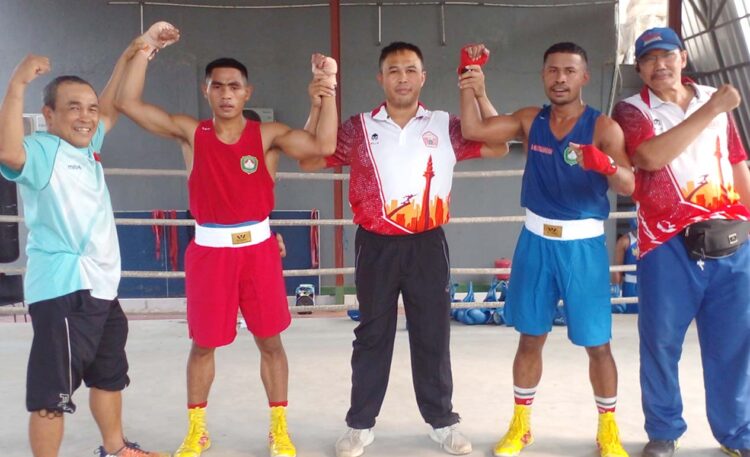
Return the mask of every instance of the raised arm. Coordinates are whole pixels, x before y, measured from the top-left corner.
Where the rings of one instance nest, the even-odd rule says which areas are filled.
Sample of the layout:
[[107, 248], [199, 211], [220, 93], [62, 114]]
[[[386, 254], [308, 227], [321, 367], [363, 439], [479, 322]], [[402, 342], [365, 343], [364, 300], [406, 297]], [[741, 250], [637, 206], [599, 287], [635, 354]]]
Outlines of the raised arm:
[[464, 138], [484, 143], [482, 150], [482, 157], [495, 157], [504, 155], [508, 152], [507, 142], [520, 137], [523, 133], [521, 124], [516, 122], [512, 117], [505, 118], [501, 117], [486, 95], [485, 77], [481, 67], [488, 62], [490, 55], [489, 49], [482, 43], [465, 45], [461, 50], [458, 70], [461, 105], [462, 131]]
[[126, 69], [128, 61], [140, 50], [147, 48], [147, 44], [142, 37], [138, 37], [130, 43], [130, 45], [126, 48], [118, 59], [116, 63], [111, 76], [107, 84], [99, 96], [99, 101], [100, 119], [104, 124], [105, 131], [109, 131], [115, 124], [119, 115], [119, 111], [115, 108], [115, 101], [118, 89]]
[[310, 133], [315, 134], [318, 124], [322, 103], [322, 99], [326, 97], [335, 97], [336, 92], [334, 88], [330, 87], [329, 82], [319, 77], [314, 77], [308, 85], [308, 93], [310, 100], [310, 112], [306, 123], [303, 129]]
[[726, 84], [720, 87], [711, 97], [709, 101], [689, 116], [681, 123], [665, 132], [644, 141], [637, 147], [633, 156], [633, 162], [637, 167], [650, 171], [655, 171], [664, 167], [670, 163], [682, 153], [700, 134], [710, 123], [714, 118], [720, 114], [728, 112], [739, 106], [741, 99], [738, 91], [732, 85]]
[[[330, 88], [320, 79], [314, 78], [308, 86], [308, 95], [310, 96], [311, 104], [310, 114], [304, 128], [307, 132], [314, 133], [317, 128], [323, 97], [335, 97], [335, 90]], [[299, 160], [299, 166], [304, 171], [317, 171], [326, 168], [326, 159], [323, 157], [312, 157]]]
[[[466, 77], [466, 84], [473, 90], [476, 107], [478, 110], [480, 119], [484, 120], [498, 115], [497, 111], [487, 96], [485, 87], [484, 76], [480, 65], [472, 65], [467, 68], [466, 73], [472, 73]], [[481, 157], [486, 158], [498, 158], [504, 156], [510, 151], [507, 142], [499, 142], [496, 144], [485, 142], [480, 150]]]
[[[477, 91], [484, 99], [488, 99], [484, 90], [484, 76], [478, 66], [470, 65], [467, 72], [463, 73], [459, 78], [461, 116], [462, 124], [462, 134], [467, 139], [492, 144], [504, 143], [516, 139], [522, 139], [524, 135], [521, 118], [514, 113], [513, 115], [498, 115], [484, 116], [489, 114], [491, 103], [477, 100]], [[495, 111], [494, 107], [490, 109]]]
[[[141, 127], [154, 134], [164, 137], [174, 139], [182, 144], [187, 143], [192, 144], [192, 137], [198, 124], [197, 120], [189, 116], [170, 114], [161, 108], [143, 101], [142, 97], [148, 63], [155, 53], [153, 47], [147, 47], [136, 52], [129, 61], [116, 94], [115, 105], [119, 111], [125, 114]], [[170, 44], [179, 38], [179, 32], [171, 26], [167, 27], [162, 25], [159, 30], [159, 34], [165, 40], [171, 36]], [[153, 28], [162, 23], [156, 23], [147, 33], [151, 32]]]
[[475, 100], [478, 106], [481, 118], [486, 119], [490, 117], [499, 115], [497, 111], [487, 96], [485, 82], [485, 77], [481, 66], [473, 65], [467, 68], [467, 74], [465, 78], [465, 86], [472, 89], [474, 93]]
[[[308, 86], [308, 94], [310, 98], [311, 106], [309, 116], [304, 128], [308, 133], [315, 134], [320, 116], [322, 97], [335, 97], [335, 89], [330, 87], [327, 81], [319, 77], [314, 77]], [[280, 148], [271, 148], [266, 151], [266, 162], [270, 174], [275, 180], [275, 175], [278, 165], [279, 157], [281, 153]], [[315, 157], [307, 160], [314, 161], [320, 158], [321, 164], [316, 169], [325, 167], [325, 158]]]
[[10, 79], [5, 97], [0, 108], [0, 163], [16, 171], [21, 170], [26, 162], [26, 154], [23, 145], [24, 130], [23, 123], [23, 112], [25, 91], [29, 83], [41, 75], [50, 72], [50, 63], [47, 57], [33, 55], [29, 54], [19, 63]]
[[325, 97], [322, 102], [318, 121], [313, 133], [307, 129], [312, 129], [312, 124], [305, 126], [305, 130], [293, 129], [283, 124], [277, 123], [267, 123], [260, 126], [264, 131], [264, 137], [267, 133], [272, 139], [271, 147], [279, 148], [290, 157], [296, 160], [303, 160], [311, 158], [330, 156], [335, 152], [337, 127], [337, 117], [335, 103], [333, 97]]
[[[316, 53], [312, 58], [313, 74], [320, 84], [327, 87], [327, 96], [320, 96], [320, 107], [317, 117], [314, 133], [306, 130], [312, 129], [313, 119], [308, 119], [305, 130], [295, 130], [277, 123], [267, 126], [272, 139], [271, 145], [279, 148], [292, 158], [299, 160], [315, 157], [323, 157], [331, 155], [335, 152], [338, 126], [338, 118], [335, 101], [335, 77], [337, 70], [336, 62], [331, 58]], [[314, 105], [311, 109], [311, 118], [317, 113]]]
[[484, 119], [498, 115], [497, 111], [487, 96], [484, 94], [481, 96], [477, 96], [476, 99], [482, 118]]
[[[336, 90], [329, 86], [328, 82], [319, 77], [313, 77], [313, 79], [307, 87], [307, 93], [310, 97], [310, 114], [307, 118], [307, 122], [305, 122], [305, 131], [314, 135], [318, 125], [318, 119], [320, 119], [320, 107], [323, 102], [322, 97], [336, 97]], [[314, 157], [309, 159], [303, 159], [300, 163], [300, 168], [304, 171], [313, 171], [325, 168], [325, 158], [319, 157]], [[269, 164], [269, 158], [268, 154], [274, 154], [273, 161], [276, 166], [281, 152], [278, 148], [271, 148], [266, 153], [266, 164]], [[269, 165], [269, 172], [275, 178], [275, 165], [273, 171]], [[307, 162], [304, 166], [302, 162]]]
[[[480, 154], [482, 158], [499, 158], [505, 156], [510, 150], [508, 142], [504, 141], [496, 142], [484, 142], [480, 150]], [[482, 119], [486, 119], [498, 116], [498, 113], [484, 91], [483, 76], [482, 74], [482, 91], [481, 95], [475, 95], [478, 108]]]

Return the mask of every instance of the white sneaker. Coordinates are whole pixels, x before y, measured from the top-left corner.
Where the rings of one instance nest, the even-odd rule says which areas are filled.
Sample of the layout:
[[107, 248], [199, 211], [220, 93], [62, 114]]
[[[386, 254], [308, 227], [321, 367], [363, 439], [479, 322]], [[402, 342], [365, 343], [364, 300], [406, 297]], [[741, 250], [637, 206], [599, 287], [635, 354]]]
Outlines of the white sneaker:
[[346, 432], [336, 441], [335, 448], [337, 457], [360, 457], [364, 452], [364, 448], [369, 445], [374, 441], [374, 433], [372, 429], [360, 429], [348, 428]]
[[472, 452], [472, 445], [468, 438], [458, 430], [458, 424], [454, 424], [450, 426], [439, 428], [434, 428], [431, 430], [429, 435], [432, 440], [442, 445], [441, 446], [448, 454], [459, 455], [467, 454]]

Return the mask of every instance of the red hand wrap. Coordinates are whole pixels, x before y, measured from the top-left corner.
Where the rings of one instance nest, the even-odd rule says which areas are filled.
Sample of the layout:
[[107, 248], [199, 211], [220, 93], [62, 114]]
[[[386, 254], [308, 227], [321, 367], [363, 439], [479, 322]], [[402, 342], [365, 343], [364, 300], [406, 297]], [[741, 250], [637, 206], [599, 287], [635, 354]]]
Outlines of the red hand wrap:
[[460, 55], [460, 64], [458, 67], [457, 72], [459, 75], [466, 71], [466, 65], [477, 65], [482, 66], [488, 61], [489, 57], [489, 53], [483, 52], [477, 59], [473, 59], [469, 56], [467, 47], [462, 48]]
[[583, 160], [584, 168], [606, 175], [612, 175], [616, 173], [617, 167], [613, 159], [597, 148], [594, 145], [588, 144], [586, 145], [581, 145], [581, 149], [583, 154]]

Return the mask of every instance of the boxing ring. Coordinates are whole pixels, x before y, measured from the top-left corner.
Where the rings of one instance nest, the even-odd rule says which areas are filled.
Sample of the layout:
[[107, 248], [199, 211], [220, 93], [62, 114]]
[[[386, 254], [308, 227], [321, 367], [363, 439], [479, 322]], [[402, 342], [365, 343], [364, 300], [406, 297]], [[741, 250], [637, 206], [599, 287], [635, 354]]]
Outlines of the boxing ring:
[[[351, 345], [355, 323], [342, 312], [358, 307], [337, 295], [334, 304], [308, 307], [289, 306], [293, 313], [314, 311], [310, 316], [296, 316], [283, 337], [290, 368], [288, 421], [300, 457], [334, 457], [334, 443], [344, 429], [344, 416], [349, 405]], [[185, 363], [190, 345], [183, 311], [156, 311], [131, 317], [128, 350], [132, 385], [124, 391], [123, 419], [128, 436], [150, 449], [174, 451], [185, 432]], [[511, 370], [519, 334], [509, 327], [491, 325], [469, 326], [454, 322], [451, 328], [455, 410], [462, 416], [462, 431], [473, 441], [473, 456], [492, 456], [492, 446], [504, 434], [513, 406]], [[588, 378], [586, 353], [569, 342], [564, 328], [554, 326], [546, 346], [544, 374], [535, 400], [533, 422], [536, 443], [522, 452], [522, 457], [561, 456], [592, 457], [598, 455], [595, 445], [596, 411]], [[236, 342], [216, 352], [217, 367], [207, 417], [214, 444], [205, 457], [267, 457], [267, 424], [265, 394], [258, 375], [259, 355], [249, 334], [240, 331]], [[447, 455], [427, 437], [429, 429], [419, 415], [413, 393], [406, 326], [400, 312], [389, 389], [375, 429], [376, 441], [366, 449], [365, 457], [422, 457]], [[30, 322], [13, 323], [11, 317], [28, 311], [23, 308], [0, 307], [0, 358], [3, 368], [0, 401], [4, 408], [0, 418], [0, 454], [4, 457], [30, 456], [26, 431], [28, 416], [24, 406], [26, 364], [32, 335]], [[612, 347], [619, 373], [617, 416], [624, 448], [634, 457], [638, 456], [646, 440], [640, 403], [637, 315], [614, 314]], [[688, 430], [678, 452], [681, 457], [717, 457], [722, 455], [710, 432], [706, 419], [699, 349], [695, 329], [687, 331], [680, 374]], [[66, 417], [66, 430], [60, 456], [88, 456], [99, 443], [97, 428], [86, 407], [86, 389], [78, 389], [75, 399], [80, 406], [79, 413]], [[107, 176], [185, 177], [185, 170], [126, 169], [104, 168]], [[314, 220], [271, 220], [271, 226], [303, 226], [340, 227], [352, 225], [351, 219], [338, 218]], [[347, 173], [300, 173], [278, 172], [277, 179], [340, 182], [348, 180]], [[440, 8], [440, 41], [445, 45], [445, 8], [452, 5], [509, 6], [499, 2], [428, 1], [419, 3]], [[524, 222], [520, 216], [451, 217], [450, 224], [499, 224]], [[353, 275], [353, 267], [284, 270], [286, 277]], [[115, 219], [118, 225], [155, 226], [191, 226], [192, 220], [147, 219]], [[456, 179], [521, 177], [522, 169], [478, 172], [454, 172]], [[122, 278], [185, 278], [182, 271], [123, 271]], [[507, 274], [509, 268], [451, 268], [452, 277]], [[110, 5], [139, 5], [142, 27], [144, 5], [197, 8], [201, 6], [171, 2], [109, 1]], [[348, 2], [341, 5], [376, 7], [378, 16], [377, 43], [382, 43], [382, 7], [406, 2]], [[617, 3], [611, 0], [596, 1], [556, 0], [555, 7]], [[453, 302], [453, 308], [487, 307], [487, 302]], [[24, 222], [21, 216], [0, 216], [0, 223]], [[633, 218], [633, 212], [611, 212], [610, 219]], [[0, 266], [0, 273], [22, 274], [25, 269]], [[638, 298], [612, 298], [612, 304], [636, 303]], [[634, 266], [610, 266], [610, 271], [634, 271]], [[328, 7], [333, 1], [304, 7]]]
[[[314, 312], [309, 316], [298, 316], [283, 336], [290, 366], [289, 425], [300, 456], [334, 456], [333, 444], [344, 428], [343, 418], [348, 406], [351, 370], [349, 364], [354, 323], [340, 311], [356, 308], [356, 302], [308, 307], [290, 306], [292, 312]], [[152, 449], [174, 450], [184, 434], [185, 362], [190, 344], [183, 312], [167, 316], [158, 312], [131, 317], [128, 351], [132, 384], [124, 393], [124, 422], [128, 435]], [[491, 455], [491, 448], [504, 431], [512, 410], [511, 369], [518, 337], [512, 328], [492, 325], [472, 326], [452, 323], [452, 351], [454, 379], [454, 407], [462, 416], [462, 429], [473, 441], [475, 456]], [[588, 381], [586, 352], [568, 342], [565, 329], [557, 326], [549, 335], [545, 357], [545, 371], [534, 407], [535, 444], [524, 451], [523, 456], [595, 456], [596, 412]], [[217, 374], [209, 401], [208, 422], [215, 443], [206, 457], [266, 456], [266, 399], [257, 371], [259, 356], [248, 333], [240, 330], [236, 343], [217, 351]], [[443, 456], [443, 451], [427, 437], [429, 427], [423, 423], [416, 407], [411, 381], [406, 324], [400, 313], [389, 391], [379, 417], [374, 444], [368, 447], [365, 456]], [[5, 457], [21, 457], [29, 454], [24, 424], [28, 417], [24, 407], [25, 372], [32, 331], [30, 323], [14, 323], [0, 321], [0, 352], [4, 370], [0, 404], [6, 405], [6, 414], [0, 415], [0, 439]], [[638, 376], [638, 343], [636, 315], [613, 315], [613, 352], [619, 368], [618, 417], [623, 446], [635, 457], [645, 443]], [[689, 330], [684, 348], [681, 379], [689, 431], [682, 441], [681, 456], [720, 456], [705, 419], [701, 370], [696, 331]], [[61, 456], [86, 456], [98, 443], [97, 427], [84, 407], [68, 418]], [[523, 216], [453, 217], [450, 224], [494, 224], [523, 222]], [[345, 226], [353, 223], [345, 219], [272, 220], [272, 226]], [[107, 175], [148, 176], [186, 176], [182, 170], [104, 169]], [[521, 177], [522, 169], [455, 173], [457, 179]], [[348, 180], [346, 173], [277, 173], [279, 179]], [[284, 271], [284, 276], [329, 275], [352, 275], [353, 267]], [[190, 225], [192, 220], [147, 219], [115, 219], [118, 225]], [[184, 277], [184, 271], [123, 271], [123, 278]], [[453, 277], [478, 274], [485, 275], [508, 274], [509, 268], [451, 268]], [[457, 302], [455, 308], [485, 307], [485, 302]], [[612, 212], [611, 219], [634, 217], [633, 212]], [[0, 267], [0, 273], [23, 273], [23, 268]], [[0, 310], [5, 315], [26, 312], [22, 307]], [[22, 217], [2, 216], [0, 222], [22, 222]], [[85, 388], [76, 392], [78, 404], [85, 404]], [[611, 266], [610, 271], [632, 271], [634, 266]], [[612, 303], [633, 303], [637, 298], [613, 298]]]
[[[351, 369], [349, 363], [355, 323], [345, 316], [326, 318], [295, 318], [283, 337], [290, 368], [288, 423], [300, 457], [334, 457], [334, 443], [345, 428], [343, 419], [348, 407]], [[131, 320], [127, 347], [132, 385], [125, 390], [123, 418], [127, 436], [152, 449], [175, 451], [185, 432], [185, 364], [190, 344], [184, 319]], [[455, 410], [462, 415], [462, 429], [473, 442], [473, 456], [491, 456], [492, 447], [505, 431], [513, 409], [511, 370], [518, 335], [513, 329], [502, 326], [468, 326], [454, 322], [451, 328]], [[565, 330], [555, 326], [548, 339], [545, 355], [545, 371], [534, 405], [533, 425], [536, 441], [521, 456], [538, 457], [597, 457], [595, 445], [596, 412], [588, 380], [586, 352], [568, 343]], [[240, 332], [235, 343], [216, 352], [217, 373], [209, 400], [208, 421], [214, 444], [204, 457], [266, 457], [267, 405], [264, 392], [258, 375], [259, 355], [249, 334]], [[366, 450], [365, 457], [439, 457], [447, 455], [426, 436], [429, 430], [417, 411], [411, 380], [407, 333], [404, 320], [399, 318], [389, 389], [375, 429], [376, 439]], [[3, 457], [29, 457], [26, 431], [28, 416], [24, 406], [25, 373], [32, 332], [30, 323], [0, 322], [0, 358], [3, 362], [0, 427]], [[612, 349], [618, 365], [620, 383], [617, 414], [624, 447], [632, 457], [637, 457], [645, 442], [638, 378], [638, 342], [635, 315], [614, 315]], [[689, 330], [684, 347], [681, 380], [688, 429], [678, 455], [682, 457], [718, 457], [723, 455], [714, 443], [705, 416], [701, 370], [696, 332]], [[60, 456], [71, 457], [89, 456], [99, 443], [98, 432], [86, 405], [86, 388], [79, 389], [75, 395], [80, 407], [76, 414], [66, 417], [66, 433]]]
[[[187, 177], [187, 172], [183, 170], [105, 168], [105, 176], [169, 177]], [[348, 181], [349, 177], [348, 173], [315, 173], [277, 172], [276, 180]], [[116, 225], [147, 226], [193, 226], [194, 220], [138, 218], [115, 218]], [[354, 226], [350, 219], [313, 219], [309, 220], [271, 219], [270, 226], [337, 226]], [[493, 216], [453, 217], [449, 220], [451, 224], [475, 224], [522, 223], [526, 216]], [[469, 179], [519, 177], [523, 175], [523, 170], [513, 170], [472, 171], [454, 172], [454, 179]], [[316, 275], [354, 275], [354, 267], [342, 268], [323, 268], [284, 270], [284, 277], [296, 277]], [[184, 271], [125, 271], [121, 272], [123, 278], [185, 278]], [[312, 311], [337, 311], [357, 309], [356, 304], [342, 302], [328, 305], [316, 305], [303, 307], [289, 306], [292, 313], [308, 313]], [[451, 268], [451, 277], [470, 275], [509, 275], [511, 268]], [[462, 301], [452, 303], [452, 308], [479, 308], [488, 306], [487, 302]], [[614, 297], [610, 299], [613, 305], [637, 303], [637, 297]], [[636, 212], [610, 212], [610, 219], [627, 219], [636, 217]], [[610, 272], [632, 272], [636, 269], [634, 265], [610, 265]], [[26, 269], [17, 267], [13, 268], [0, 265], [0, 273], [11, 274], [23, 273]], [[19, 216], [0, 216], [0, 223], [20, 223], [24, 219]], [[10, 314], [23, 314], [25, 309], [12, 307], [6, 309], [0, 308], [0, 316]], [[493, 307], [503, 307], [504, 301], [492, 302]], [[336, 293], [336, 299], [342, 298], [341, 293]], [[170, 310], [168, 314], [174, 314], [174, 310]]]

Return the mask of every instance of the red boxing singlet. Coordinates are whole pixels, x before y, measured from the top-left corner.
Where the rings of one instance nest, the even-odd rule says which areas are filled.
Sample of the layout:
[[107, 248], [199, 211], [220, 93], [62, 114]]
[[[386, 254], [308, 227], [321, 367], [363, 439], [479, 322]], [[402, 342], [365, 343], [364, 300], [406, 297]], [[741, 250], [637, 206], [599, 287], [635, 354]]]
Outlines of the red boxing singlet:
[[217, 137], [212, 120], [201, 121], [195, 131], [193, 167], [188, 180], [190, 211], [198, 224], [216, 224], [229, 225], [252, 221], [262, 221], [268, 217], [274, 206], [274, 183], [266, 167], [260, 129], [260, 123], [248, 120], [240, 138], [235, 144], [225, 144]]

